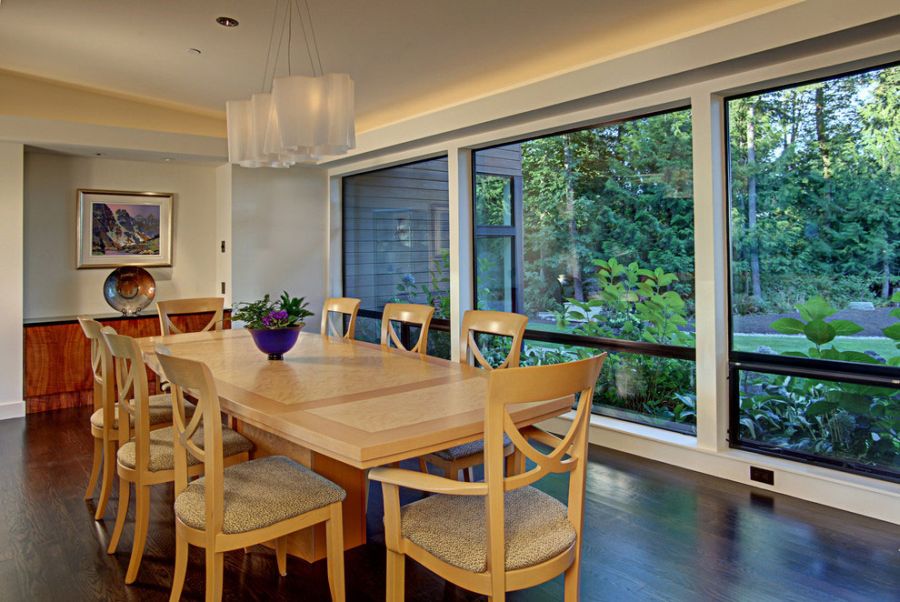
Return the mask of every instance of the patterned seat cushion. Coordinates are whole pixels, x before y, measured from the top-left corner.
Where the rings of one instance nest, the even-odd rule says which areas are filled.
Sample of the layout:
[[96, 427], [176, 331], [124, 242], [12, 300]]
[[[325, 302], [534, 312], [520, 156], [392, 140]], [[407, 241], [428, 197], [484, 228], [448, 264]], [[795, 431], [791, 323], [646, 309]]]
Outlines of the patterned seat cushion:
[[[433, 453], [434, 455], [448, 461], [452, 461], [482, 453], [484, 449], [484, 440], [478, 440]], [[511, 446], [512, 442], [508, 436], [504, 434], [504, 448]]]
[[[280, 456], [271, 456], [234, 465], [224, 470], [224, 493], [223, 532], [227, 534], [241, 533], [269, 526], [343, 500], [347, 495], [342, 488], [309, 469], [286, 457]], [[205, 529], [205, 477], [190, 482], [183, 492], [177, 496], [174, 507], [177, 517], [188, 526], [198, 529]]]
[[[172, 422], [172, 409], [170, 396], [166, 394], [150, 395], [149, 402], [149, 421], [150, 425], [164, 424]], [[99, 429], [103, 429], [103, 410], [101, 409], [93, 413], [90, 419], [92, 425]], [[185, 401], [185, 407], [186, 413], [190, 413], [194, 410], [194, 405]], [[116, 422], [113, 426], [114, 429], [118, 427], [117, 423], [118, 415], [118, 407], [115, 408], [115, 416]]]
[[[154, 472], [174, 469], [173, 426], [150, 431], [149, 436], [149, 455], [148, 470]], [[242, 435], [231, 429], [222, 427], [223, 456], [227, 457], [244, 452], [249, 452], [252, 448], [252, 443]], [[124, 466], [135, 469], [136, 461], [136, 448], [134, 440], [126, 443], [119, 448], [117, 455], [118, 461]], [[198, 447], [203, 448], [203, 428], [201, 425], [191, 438]], [[188, 452], [188, 464], [193, 465], [200, 462]]]
[[[487, 530], [485, 515], [486, 499], [480, 496], [433, 495], [402, 507], [401, 512], [401, 530], [403, 536], [444, 562], [471, 572], [482, 573], [487, 570], [486, 550]], [[533, 566], [552, 558], [568, 549], [576, 540], [575, 530], [568, 520], [566, 506], [552, 497], [532, 487], [524, 487], [506, 493], [505, 502], [506, 571]]]

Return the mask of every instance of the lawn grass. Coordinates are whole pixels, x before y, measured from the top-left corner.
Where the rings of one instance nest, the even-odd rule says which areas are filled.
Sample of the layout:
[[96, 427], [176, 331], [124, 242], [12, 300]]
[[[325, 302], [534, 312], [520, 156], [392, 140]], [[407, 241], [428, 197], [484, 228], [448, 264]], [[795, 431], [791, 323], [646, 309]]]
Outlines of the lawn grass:
[[[812, 345], [804, 336], [795, 335], [742, 334], [734, 333], [734, 348], [738, 351], [756, 352], [760, 347], [768, 347], [778, 355], [790, 351], [798, 351], [806, 353]], [[825, 347], [833, 346], [842, 351], [854, 351], [861, 352], [874, 351], [884, 358], [889, 358], [900, 354], [900, 350], [896, 349], [896, 342], [886, 337], [838, 337]], [[528, 329], [553, 332], [566, 332], [553, 324], [532, 322], [528, 324]]]

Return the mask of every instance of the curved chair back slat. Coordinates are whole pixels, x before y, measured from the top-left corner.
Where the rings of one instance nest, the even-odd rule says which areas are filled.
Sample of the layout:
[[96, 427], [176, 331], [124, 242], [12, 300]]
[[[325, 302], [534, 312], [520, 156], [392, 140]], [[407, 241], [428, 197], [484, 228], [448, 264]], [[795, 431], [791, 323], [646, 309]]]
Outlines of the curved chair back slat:
[[[211, 538], [222, 532], [224, 511], [224, 463], [219, 399], [213, 377], [205, 363], [174, 356], [165, 346], [157, 345], [156, 352], [159, 362], [171, 385], [175, 410], [173, 414], [175, 469], [175, 496], [179, 495], [188, 486], [188, 472], [187, 453], [203, 463], [205, 479], [206, 533]], [[184, 391], [189, 390], [196, 403], [196, 409], [190, 421], [185, 421], [184, 400]], [[203, 449], [190, 439], [202, 424], [203, 430]]]
[[[322, 314], [321, 334], [324, 336], [330, 336], [333, 331], [335, 336], [350, 339], [354, 339], [357, 314], [361, 303], [360, 299], [340, 297], [342, 298], [328, 298], [324, 303]], [[341, 327], [334, 326], [329, 318], [331, 313], [339, 314], [341, 321]], [[349, 316], [349, 323], [344, 333], [342, 335], [343, 325], [343, 316]]]
[[90, 362], [94, 386], [93, 405], [94, 411], [104, 408], [104, 418], [107, 418], [106, 411], [108, 405], [110, 417], [103, 424], [110, 425], [112, 420], [115, 397], [112, 375], [112, 360], [108, 348], [101, 335], [102, 324], [95, 320], [79, 316], [78, 321], [86, 337], [90, 342]]
[[103, 327], [101, 333], [114, 361], [119, 416], [117, 421], [118, 429], [118, 438], [121, 446], [133, 437], [135, 441], [136, 459], [135, 467], [146, 471], [150, 459], [149, 446], [150, 419], [149, 414], [149, 388], [147, 372], [139, 344], [131, 337], [117, 334], [111, 327]]
[[206, 297], [200, 298], [176, 299], [158, 302], [157, 307], [162, 335], [179, 334], [186, 332], [176, 327], [171, 318], [176, 315], [202, 313], [213, 313], [211, 320], [197, 332], [205, 332], [211, 330], [221, 330], [224, 317], [224, 297]]
[[[389, 303], [385, 305], [382, 316], [381, 333], [380, 341], [382, 346], [390, 348], [392, 344], [399, 349], [420, 354], [424, 356], [427, 352], [428, 333], [434, 313], [434, 307], [426, 305]], [[409, 348], [405, 347], [392, 322], [397, 322], [415, 325], [420, 327], [420, 332], [416, 343]]]
[[[491, 371], [485, 422], [485, 477], [488, 487], [488, 500], [487, 528], [489, 533], [488, 572], [495, 567], [500, 571], [504, 571], [504, 497], [506, 492], [529, 485], [552, 473], [569, 473], [568, 517], [580, 541], [583, 521], [583, 506], [588, 446], [588, 428], [594, 388], [607, 354], [603, 354], [593, 358], [562, 364]], [[535, 427], [529, 427], [524, 433], [519, 431], [508, 412], [515, 405], [570, 397], [576, 407], [576, 414], [564, 436], [558, 438]], [[508, 435], [515, 447], [534, 463], [534, 467], [521, 473], [505, 476], [504, 471], [504, 433]], [[552, 448], [546, 454], [532, 445], [528, 439], [536, 440]]]
[[[460, 362], [473, 362], [485, 369], [493, 369], [515, 367], [519, 366], [522, 342], [528, 321], [527, 316], [519, 314], [507, 312], [480, 310], [470, 310], [465, 312], [462, 324]], [[477, 336], [480, 333], [511, 338], [511, 349], [503, 361], [497, 366], [492, 365], [484, 356], [477, 343]]]

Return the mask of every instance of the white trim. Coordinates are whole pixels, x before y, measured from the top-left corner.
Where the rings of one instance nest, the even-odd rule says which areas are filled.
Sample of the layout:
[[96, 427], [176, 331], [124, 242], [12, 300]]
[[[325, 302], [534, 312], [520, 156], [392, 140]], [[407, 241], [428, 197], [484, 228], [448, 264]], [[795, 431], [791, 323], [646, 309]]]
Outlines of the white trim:
[[327, 281], [325, 288], [327, 297], [343, 297], [343, 212], [342, 181], [341, 177], [329, 176], [327, 182], [329, 206], [327, 221], [327, 227], [329, 234], [329, 241], [326, 251], [326, 268], [325, 272]]
[[[693, 437], [598, 415], [591, 415], [590, 440], [592, 444], [737, 482], [759, 489], [779, 493], [900, 525], [900, 485], [877, 479], [733, 449], [718, 452], [700, 447]], [[775, 471], [774, 487], [749, 480], [749, 466], [766, 468]], [[565, 416], [542, 423], [543, 427], [552, 432], [564, 433], [567, 429], [575, 412], [571, 412]]]
[[451, 361], [460, 362], [461, 327], [463, 314], [472, 307], [473, 299], [471, 268], [473, 261], [473, 241], [471, 179], [471, 150], [450, 148], [448, 155], [449, 200], [450, 281]]
[[0, 402], [0, 420], [4, 420], [24, 417], [26, 413], [26, 406], [24, 401], [9, 401], [5, 402]]
[[725, 154], [724, 105], [721, 97], [697, 93], [692, 99], [692, 121], [694, 201], [694, 277], [696, 328], [696, 355], [697, 445], [708, 450], [721, 451], [727, 449], [726, 435], [728, 427], [728, 316], [727, 295], [728, 277], [727, 222], [729, 215], [725, 209], [727, 202]]

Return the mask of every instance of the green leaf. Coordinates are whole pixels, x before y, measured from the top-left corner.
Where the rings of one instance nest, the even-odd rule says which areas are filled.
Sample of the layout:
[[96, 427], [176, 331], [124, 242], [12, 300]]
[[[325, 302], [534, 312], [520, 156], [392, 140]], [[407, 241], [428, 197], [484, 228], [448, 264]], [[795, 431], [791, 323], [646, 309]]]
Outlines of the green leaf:
[[803, 334], [804, 332], [805, 324], [799, 320], [792, 318], [781, 318], [771, 323], [769, 327], [782, 334]]
[[821, 346], [833, 340], [836, 336], [835, 329], [821, 319], [814, 319], [804, 326], [804, 333], [809, 340], [815, 344]]
[[849, 336], [860, 332], [864, 329], [854, 322], [847, 320], [837, 319], [831, 321], [828, 323], [834, 330], [837, 336]]
[[890, 313], [891, 316], [895, 318], [900, 319], [900, 307], [896, 308], [894, 308]]
[[835, 401], [824, 399], [826, 400], [819, 400], [812, 403], [807, 407], [805, 412], [808, 417], [812, 417], [826, 414], [838, 408], [838, 403]]
[[900, 356], [897, 356], [890, 358], [887, 363], [891, 366], [900, 367]]
[[822, 296], [816, 296], [797, 308], [803, 318], [807, 321], [822, 320], [836, 313], [836, 309], [829, 304]]
[[896, 323], [890, 326], [889, 326], [883, 330], [884, 335], [894, 340], [900, 340], [900, 323]]
[[826, 400], [834, 403], [841, 408], [853, 414], [867, 414], [871, 404], [871, 398], [867, 396], [843, 391], [828, 391], [826, 394]]
[[873, 364], [881, 364], [878, 360], [871, 356], [865, 353], [856, 351], [842, 351], [837, 359], [844, 361]]

